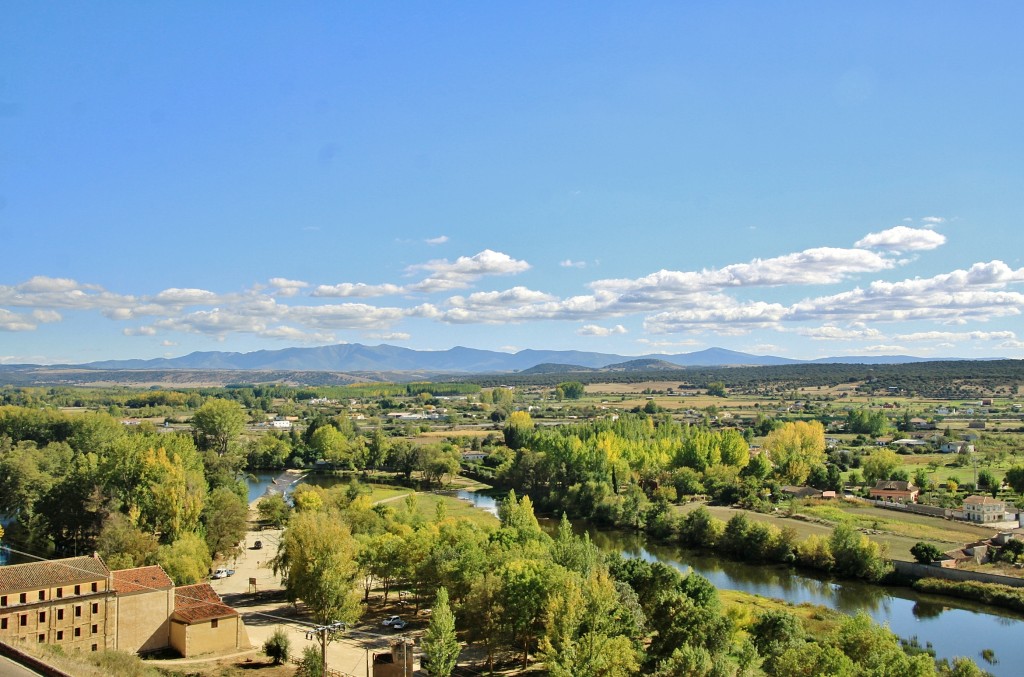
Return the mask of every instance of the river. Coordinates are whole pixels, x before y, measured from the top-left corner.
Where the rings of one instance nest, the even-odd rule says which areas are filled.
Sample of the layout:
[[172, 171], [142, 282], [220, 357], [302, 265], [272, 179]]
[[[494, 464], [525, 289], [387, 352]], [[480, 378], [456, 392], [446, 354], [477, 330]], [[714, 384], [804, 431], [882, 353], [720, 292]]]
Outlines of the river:
[[[931, 595], [922, 595], [909, 588], [879, 586], [853, 581], [838, 581], [813, 576], [781, 566], [757, 566], [730, 561], [668, 545], [649, 542], [643, 535], [615, 530], [602, 530], [578, 522], [575, 526], [578, 533], [587, 532], [597, 547], [604, 552], [618, 552], [626, 556], [662, 562], [684, 572], [694, 571], [704, 576], [720, 589], [735, 590], [778, 599], [794, 604], [807, 603], [827, 607], [851, 615], [863, 610], [879, 623], [886, 624], [900, 637], [908, 639], [916, 636], [921, 645], [931, 643], [939, 658], [969, 657], [994, 675], [1010, 677], [1021, 673], [1024, 662], [1024, 621], [1020, 616], [994, 608]], [[495, 498], [475, 492], [457, 491], [457, 497], [472, 502], [475, 506], [496, 514], [498, 502]], [[980, 657], [982, 649], [993, 649], [998, 662], [988, 666]], [[546, 529], [552, 532], [558, 526], [555, 520], [541, 520]]]

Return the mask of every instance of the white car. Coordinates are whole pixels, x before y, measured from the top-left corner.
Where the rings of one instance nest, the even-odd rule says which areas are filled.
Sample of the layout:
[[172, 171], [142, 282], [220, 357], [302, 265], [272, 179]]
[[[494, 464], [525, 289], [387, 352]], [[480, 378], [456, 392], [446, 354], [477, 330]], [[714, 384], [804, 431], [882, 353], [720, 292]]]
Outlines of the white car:
[[220, 579], [227, 578], [228, 574], [226, 569], [221, 568], [216, 570], [212, 575], [211, 578], [217, 580], [215, 579]]
[[399, 617], [401, 616], [393, 615], [386, 618], [382, 621], [382, 625], [386, 627], [393, 627], [398, 628], [405, 627], [406, 623]]

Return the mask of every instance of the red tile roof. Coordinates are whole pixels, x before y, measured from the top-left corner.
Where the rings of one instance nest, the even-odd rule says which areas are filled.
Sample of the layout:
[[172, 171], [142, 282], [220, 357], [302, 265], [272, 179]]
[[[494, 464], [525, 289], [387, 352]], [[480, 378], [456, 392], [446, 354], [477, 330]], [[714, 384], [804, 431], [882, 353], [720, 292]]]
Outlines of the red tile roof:
[[207, 582], [193, 585], [175, 588], [175, 610], [172, 618], [188, 624], [220, 618], [237, 616], [237, 611], [224, 604], [219, 596]]
[[62, 559], [4, 566], [0, 567], [0, 592], [15, 592], [84, 583], [107, 578], [109, 571], [99, 558], [81, 556]]
[[173, 583], [160, 565], [149, 566], [113, 571], [113, 588], [119, 594], [126, 594], [140, 592], [150, 592], [156, 590], [167, 590], [174, 587]]

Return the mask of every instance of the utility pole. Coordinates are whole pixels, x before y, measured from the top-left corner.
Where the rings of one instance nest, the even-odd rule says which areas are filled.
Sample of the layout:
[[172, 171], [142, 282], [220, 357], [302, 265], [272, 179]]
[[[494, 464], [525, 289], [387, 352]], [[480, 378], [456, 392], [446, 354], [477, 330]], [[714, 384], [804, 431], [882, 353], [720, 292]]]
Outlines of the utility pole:
[[309, 640], [315, 639], [319, 640], [321, 649], [321, 662], [322, 674], [326, 676], [327, 672], [327, 667], [326, 648], [335, 633], [339, 631], [344, 631], [348, 626], [344, 623], [339, 621], [335, 621], [327, 625], [320, 625], [306, 632], [306, 639]]

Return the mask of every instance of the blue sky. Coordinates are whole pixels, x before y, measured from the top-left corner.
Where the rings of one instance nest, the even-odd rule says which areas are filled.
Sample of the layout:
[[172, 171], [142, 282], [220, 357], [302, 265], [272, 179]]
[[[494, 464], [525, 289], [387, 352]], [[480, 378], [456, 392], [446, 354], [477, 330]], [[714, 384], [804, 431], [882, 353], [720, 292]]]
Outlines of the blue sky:
[[390, 343], [414, 348], [579, 349], [628, 354], [689, 352], [712, 346], [801, 358], [856, 354], [1023, 357], [1024, 78], [1023, 8], [1017, 3], [361, 3], [8, 3], [0, 13], [0, 362], [69, 362], [185, 354], [194, 350], [244, 351], [341, 342]]

